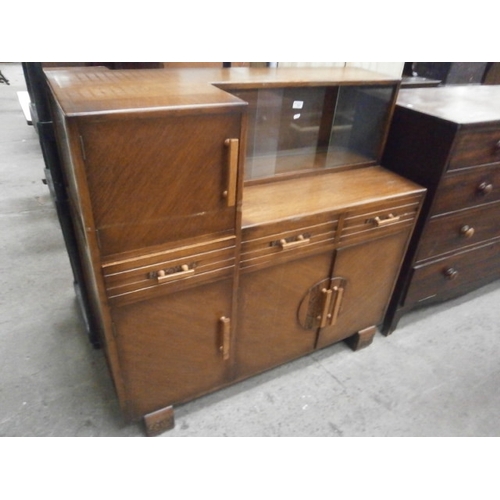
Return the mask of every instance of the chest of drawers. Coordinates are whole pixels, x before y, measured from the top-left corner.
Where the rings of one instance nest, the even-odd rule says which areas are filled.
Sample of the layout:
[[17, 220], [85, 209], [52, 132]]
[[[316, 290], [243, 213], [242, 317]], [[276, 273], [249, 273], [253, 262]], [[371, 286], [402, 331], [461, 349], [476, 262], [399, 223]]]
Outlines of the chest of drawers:
[[384, 324], [384, 333], [392, 333], [402, 315], [412, 308], [452, 298], [473, 290], [500, 277], [500, 86], [458, 86], [427, 89], [404, 90], [400, 92], [383, 160], [383, 165], [427, 187], [427, 197]]

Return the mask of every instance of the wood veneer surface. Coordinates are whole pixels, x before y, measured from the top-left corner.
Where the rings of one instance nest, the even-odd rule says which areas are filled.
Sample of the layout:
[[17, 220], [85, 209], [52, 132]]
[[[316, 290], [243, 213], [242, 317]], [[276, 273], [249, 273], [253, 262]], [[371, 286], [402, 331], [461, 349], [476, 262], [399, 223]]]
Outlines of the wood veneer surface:
[[406, 107], [445, 120], [460, 124], [472, 124], [500, 120], [500, 85], [473, 86], [469, 85], [462, 86], [451, 86], [431, 88], [411, 89], [404, 89], [399, 92], [397, 102], [399, 106]]
[[67, 116], [76, 116], [89, 114], [122, 113], [133, 110], [175, 109], [181, 107], [233, 106], [246, 105], [244, 101], [217, 87], [232, 88], [254, 88], [276, 86], [310, 86], [396, 83], [400, 81], [358, 68], [317, 68], [308, 70], [292, 68], [255, 68], [203, 69], [107, 70], [103, 68], [45, 69], [49, 83], [61, 106]]
[[322, 212], [341, 210], [350, 207], [388, 199], [397, 196], [422, 193], [421, 187], [380, 167], [373, 167], [287, 180], [277, 183], [263, 184], [246, 187], [243, 196], [243, 227], [273, 222], [298, 216], [302, 217]]

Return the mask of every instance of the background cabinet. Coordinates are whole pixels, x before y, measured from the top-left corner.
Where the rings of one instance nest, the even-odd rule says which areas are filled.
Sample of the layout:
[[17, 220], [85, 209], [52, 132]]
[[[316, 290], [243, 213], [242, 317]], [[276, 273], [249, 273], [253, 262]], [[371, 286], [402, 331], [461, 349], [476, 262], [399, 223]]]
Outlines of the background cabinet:
[[500, 117], [500, 86], [456, 86], [430, 89], [404, 90], [400, 92], [384, 158], [385, 166], [427, 187], [428, 194], [384, 326], [384, 331], [389, 334], [396, 328], [399, 318], [410, 309], [461, 295], [500, 277], [500, 260], [497, 255], [500, 236]]
[[346, 338], [354, 350], [369, 344], [383, 318], [422, 200], [425, 189], [379, 166], [399, 81], [353, 68], [310, 70], [285, 69], [141, 70], [110, 71], [102, 68], [46, 70], [73, 221], [78, 229], [79, 253], [104, 347], [123, 412], [129, 420], [145, 419], [147, 432], [152, 435], [172, 426], [172, 406]]

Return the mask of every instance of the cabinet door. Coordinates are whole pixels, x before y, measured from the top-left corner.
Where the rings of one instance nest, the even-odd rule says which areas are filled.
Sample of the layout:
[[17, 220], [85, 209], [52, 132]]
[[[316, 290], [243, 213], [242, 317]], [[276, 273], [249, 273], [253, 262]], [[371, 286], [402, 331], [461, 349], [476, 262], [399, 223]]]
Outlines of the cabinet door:
[[332, 252], [330, 251], [318, 255], [305, 257], [256, 271], [244, 273], [240, 277], [239, 295], [238, 332], [236, 340], [236, 354], [237, 376], [241, 378], [278, 365], [312, 351], [316, 344], [317, 328], [305, 328], [299, 323], [298, 312], [304, 299], [313, 285], [328, 278], [331, 270]]
[[193, 398], [225, 384], [229, 361], [221, 347], [227, 347], [228, 338], [224, 339], [224, 331], [229, 325], [224, 323], [221, 318], [231, 319], [232, 278], [218, 282], [204, 285], [165, 296], [113, 309], [112, 313], [116, 334], [119, 361], [126, 393], [126, 414], [130, 420], [138, 419], [148, 413]]
[[98, 232], [102, 255], [107, 255], [199, 236], [235, 232], [235, 198], [237, 182], [237, 142], [226, 143], [226, 139], [240, 139], [241, 115], [237, 113], [227, 113], [155, 118], [88, 120], [79, 124], [85, 159], [85, 169], [96, 227]]
[[332, 324], [326, 326], [320, 330], [317, 347], [320, 348], [348, 337], [363, 329], [380, 324], [385, 313], [402, 260], [408, 237], [408, 231], [404, 231], [371, 241], [338, 250], [336, 254], [333, 271], [332, 283], [340, 282], [342, 289], [342, 295], [337, 304], [332, 304], [332, 311], [338, 308], [332, 319]]

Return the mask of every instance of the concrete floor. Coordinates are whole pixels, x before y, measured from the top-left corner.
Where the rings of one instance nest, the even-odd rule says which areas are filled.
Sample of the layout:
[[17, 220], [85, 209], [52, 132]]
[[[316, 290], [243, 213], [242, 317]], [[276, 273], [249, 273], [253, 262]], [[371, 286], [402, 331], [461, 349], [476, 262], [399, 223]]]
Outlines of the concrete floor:
[[[411, 313], [404, 317], [395, 333], [387, 338], [378, 334], [370, 348], [354, 353], [342, 343], [176, 408], [176, 428], [162, 437], [205, 436], [500, 436], [500, 283], [495, 283], [459, 299]], [[47, 187], [42, 183], [44, 165], [36, 132], [25, 120], [15, 92], [26, 89], [20, 64], [0, 62], [0, 69], [12, 85], [0, 84], [0, 411], [0, 436], [144, 436], [142, 425], [124, 423], [102, 352], [92, 348], [86, 337], [73, 290], [72, 276], [56, 214]]]

